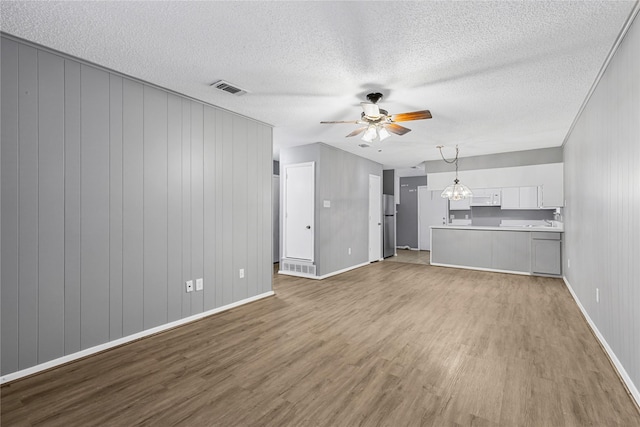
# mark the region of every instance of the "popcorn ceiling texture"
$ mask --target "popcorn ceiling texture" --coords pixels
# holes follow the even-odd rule
[[[435,145],[461,145],[461,157],[561,145],[611,47],[633,8],[635,1],[427,2],[141,2],[2,2],[0,7],[2,31],[20,37],[273,125],[275,155],[279,148],[322,141],[391,167],[404,167],[439,158]],[[434,119],[406,123],[413,131],[404,136],[393,136],[377,147],[359,148],[360,138],[344,138],[356,125],[319,125],[320,120],[356,120],[360,114],[359,102],[373,89],[386,95],[380,104],[392,114],[430,108]],[[222,78],[252,92],[238,98],[212,89],[208,85]]]

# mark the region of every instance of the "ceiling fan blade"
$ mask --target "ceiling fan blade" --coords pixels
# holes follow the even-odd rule
[[[396,123],[390,123],[392,124],[387,124],[383,125],[384,128],[388,130],[388,131],[401,136],[411,131],[411,129],[395,124]]]
[[[423,110],[421,111],[417,111],[413,112],[403,113],[393,115],[391,119],[395,122],[411,121],[416,120],[428,119],[433,118],[429,110]]]
[[[359,128],[350,133],[351,134],[346,135],[346,137],[352,137],[357,135],[361,133],[365,130],[366,130],[368,126],[364,126],[364,127]]]
[[[355,120],[357,121],[322,121],[319,123],[324,124],[329,124],[344,123],[353,124],[357,124],[361,121]]]
[[[380,116],[380,110],[377,104],[375,104],[368,102],[361,102],[361,105],[364,111],[365,116],[372,117],[376,118]]]

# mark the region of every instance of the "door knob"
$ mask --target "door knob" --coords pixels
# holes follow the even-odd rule
[[[308,225],[307,224],[306,229],[311,229],[311,227],[312,226]]]

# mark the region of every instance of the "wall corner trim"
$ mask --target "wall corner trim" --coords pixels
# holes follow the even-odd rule
[[[53,360],[0,377],[0,384],[4,384],[54,368],[104,351],[116,347],[162,332],[202,319],[221,312],[271,296],[275,295],[275,291],[269,291],[227,305],[216,308],[172,322],[146,330],[112,341],[57,358]]]
[[[611,348],[604,337],[600,332],[573,290],[566,276],[563,276],[563,280],[572,297],[576,303],[590,328],[604,350],[613,366],[626,388],[628,393],[635,402],[636,406],[640,408],[640,392]]]

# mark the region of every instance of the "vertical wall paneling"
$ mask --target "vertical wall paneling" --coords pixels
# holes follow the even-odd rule
[[[222,129],[223,127],[222,142],[222,171],[225,181],[223,186],[222,197],[223,212],[222,213],[222,241],[225,246],[222,252],[223,278],[222,282],[223,288],[223,305],[230,304],[233,300],[234,278],[239,274],[235,268],[233,252],[231,245],[234,243],[233,236],[233,226],[234,220],[239,220],[234,215],[233,197],[234,195],[233,154],[234,139],[232,114],[227,112],[222,112],[223,118]]]
[[[232,206],[234,219],[232,229],[232,246],[234,271],[233,292],[233,300],[239,300],[247,297],[247,242],[246,238],[247,234],[247,175],[248,171],[246,167],[247,163],[247,133],[246,124],[243,119],[237,116],[233,116],[232,120],[233,126],[233,167],[232,171],[233,179],[233,185]],[[244,269],[245,277],[240,279],[239,275],[239,269]]]
[[[109,301],[109,146],[109,74],[95,68],[81,65],[81,110],[82,114],[81,129],[81,250],[81,348],[87,348],[109,341],[109,308],[106,302]]]
[[[14,302],[18,301],[18,223],[19,219],[18,202],[18,77],[18,45],[12,41],[1,39],[2,60],[0,65],[1,118],[0,136],[1,144],[1,202],[1,257],[2,261],[0,298],[1,328],[2,341],[0,359],[1,363],[0,374],[16,371],[18,367],[18,305]]]
[[[167,149],[167,174],[168,208],[167,219],[168,223],[167,246],[167,297],[168,311],[167,320],[171,322],[181,318],[182,308],[182,297],[184,290],[182,283],[182,170],[182,99],[174,95],[168,95]]]
[[[258,166],[259,149],[246,150],[246,154],[247,170],[246,168],[247,189],[245,194],[246,200],[246,208],[247,216],[245,237],[246,236],[245,254],[246,260],[245,281],[247,284],[247,295],[256,295],[258,292],[257,288],[259,275],[257,262],[258,258],[258,249],[261,248],[261,235],[258,235],[258,230],[257,226],[259,211],[261,207],[261,198],[258,192],[262,190],[261,185],[250,185],[247,183],[257,183],[260,172]],[[250,121],[246,124],[247,130],[247,143],[253,146],[260,141],[257,138],[258,125],[254,122]]]
[[[267,126],[261,126],[261,136],[260,145],[263,155],[261,162],[263,169],[261,178],[258,183],[262,183],[262,189],[261,193],[262,197],[263,213],[261,226],[263,250],[260,260],[262,263],[261,274],[262,292],[267,292],[272,290],[273,265],[272,260],[274,259],[272,238],[273,234],[271,229],[273,226],[273,220],[272,216],[273,212],[272,207],[273,202],[271,180],[272,174],[271,169],[266,166],[267,161],[271,162],[273,157],[272,138],[272,128]],[[264,224],[272,224],[272,227],[265,227]]]
[[[640,114],[640,81],[637,77],[640,73],[640,22],[637,16],[619,46],[567,140],[564,148],[565,166],[565,193],[568,201],[565,210],[565,246],[564,269],[567,280],[579,301],[615,356],[614,360],[623,371],[622,375],[636,399],[640,401],[640,295],[640,270],[638,260],[640,256],[640,128],[637,121]],[[596,230],[587,233],[587,228]],[[595,298],[598,291],[599,301]]]
[[[109,213],[110,228],[109,233],[109,284],[110,295],[109,304],[110,340],[121,338],[123,334],[123,255],[123,168],[123,86],[122,77],[110,74],[109,113],[109,136],[110,142],[109,146],[110,152],[109,156],[110,170],[109,176],[110,180]]]
[[[203,193],[204,199],[204,227],[203,232],[204,258],[204,309],[209,310],[216,307],[216,287],[217,281],[215,280],[216,256],[216,241],[215,237],[216,227],[216,184],[215,180],[216,176],[215,170],[216,164],[215,152],[216,144],[216,110],[210,107],[204,107],[204,129],[203,138],[204,142],[203,153],[204,174],[203,179],[204,189]]]
[[[195,279],[204,277],[203,270],[203,184],[203,105],[192,101],[191,112],[191,190],[192,194],[191,201],[191,220],[192,234],[191,238],[192,250],[191,254],[192,258],[192,276],[195,290]],[[191,314],[196,314],[203,311],[203,291],[194,291],[192,297]]]
[[[47,302],[38,304],[38,324],[39,334],[38,361],[44,361],[54,359],[64,355],[64,316],[64,59],[46,52],[38,51],[38,130],[39,134],[38,175],[38,243],[39,283],[38,301]]]
[[[191,315],[191,311],[192,293],[185,293],[185,282],[192,279],[192,269],[191,254],[192,250],[191,243],[192,224],[191,211],[191,106],[191,102],[187,100],[183,100],[182,105],[182,205],[182,281],[181,285],[182,289],[182,317]]]
[[[1,371],[1,375],[23,375],[30,368],[116,340],[272,290],[271,215],[272,129],[268,126],[67,57],[1,36],[1,196]],[[185,292],[184,281],[204,278],[204,291]],[[245,278],[239,278],[239,268],[245,269]]]
[[[70,354],[81,350],[81,332],[80,328],[81,318],[81,276],[80,272],[81,262],[81,248],[80,244],[81,228],[81,202],[80,197],[81,175],[81,107],[80,81],[81,69],[80,64],[74,61],[65,60],[65,84],[64,127],[65,133],[64,188],[64,275],[64,301],[65,331],[64,336],[65,354]]]
[[[143,86],[139,83],[124,79],[123,84],[123,255],[123,332],[124,336],[141,331],[143,327],[143,259],[144,250],[143,243],[143,93]]]
[[[143,328],[147,329],[167,322],[167,233],[168,228],[167,219],[167,134],[167,92],[144,85],[143,89],[144,103],[143,115],[144,129],[144,167],[143,178],[144,182],[143,193],[144,253]],[[158,126],[159,122],[166,125]]]
[[[19,63],[19,133],[18,137],[19,145],[18,165],[19,179],[19,277],[19,314],[18,318],[19,332],[19,353],[20,369],[37,363],[38,349],[38,186],[38,80],[37,49],[20,44],[18,57]]]
[[[215,208],[215,237],[215,252],[216,254],[214,274],[216,275],[212,278],[215,284],[215,297],[216,307],[223,306],[223,295],[224,283],[223,276],[224,266],[223,262],[225,249],[222,236],[224,231],[223,213],[224,205],[223,194],[224,190],[223,169],[224,165],[223,148],[223,118],[225,113],[221,111],[216,111],[215,118],[215,162],[213,171],[214,173],[214,191],[216,199]]]

